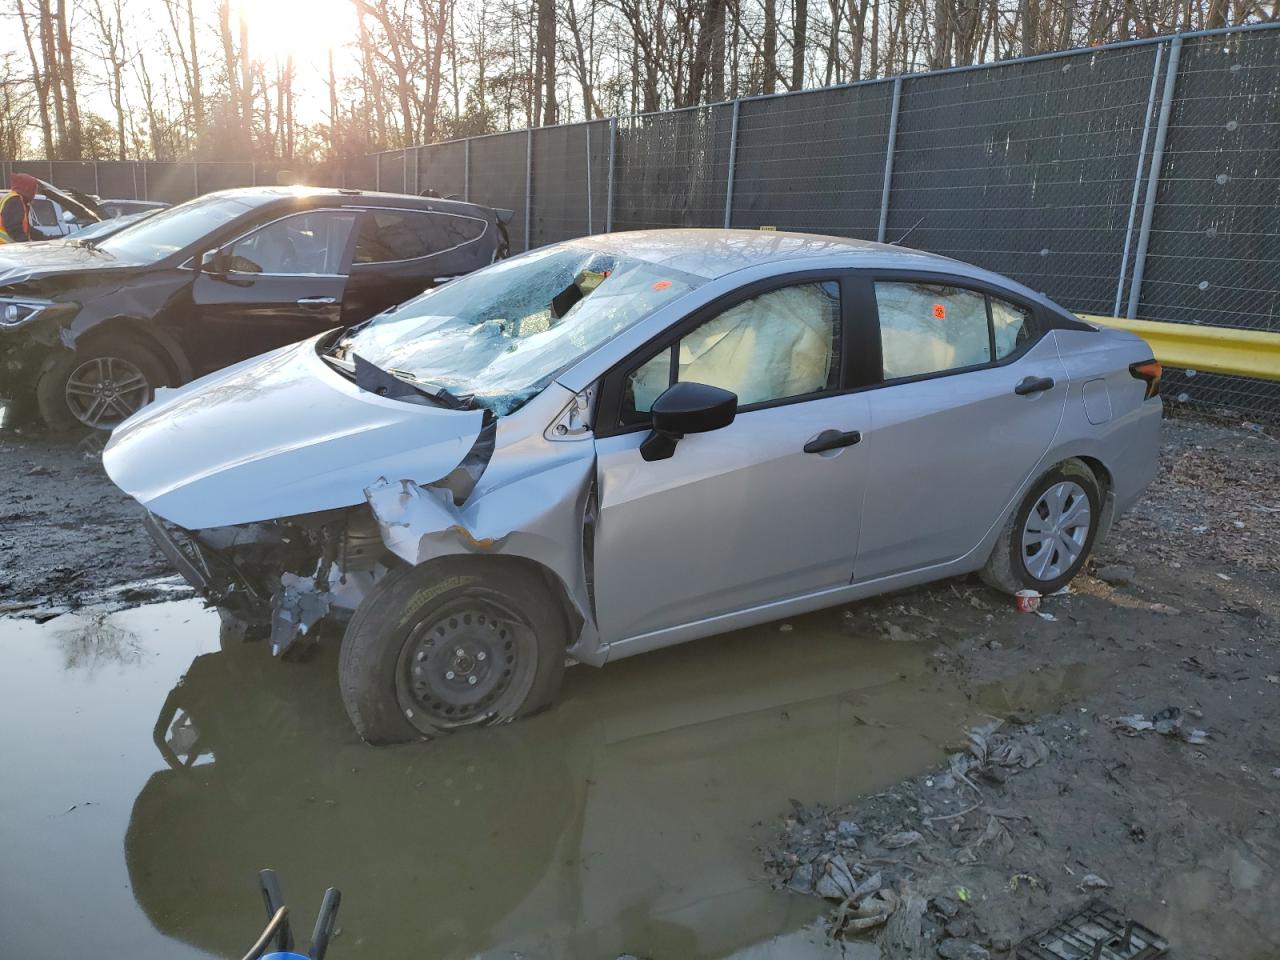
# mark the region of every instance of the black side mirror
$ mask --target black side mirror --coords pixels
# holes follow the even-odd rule
[[[224,249],[216,249],[205,252],[201,257],[200,264],[203,271],[213,276],[220,276],[227,273],[228,259]]]
[[[673,385],[654,401],[652,408],[652,430],[639,447],[643,460],[650,461],[671,458],[677,444],[686,434],[708,432],[730,425],[736,417],[738,399],[735,393],[713,386],[691,382],[680,382]]]

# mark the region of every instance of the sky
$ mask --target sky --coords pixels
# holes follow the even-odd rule
[[[356,20],[352,0],[232,0],[233,20],[242,9],[248,17],[251,50],[254,58],[284,59],[293,54],[296,67],[296,108],[300,122],[313,123],[326,119],[328,108],[328,49],[335,49],[335,68],[340,82],[358,72],[351,49],[344,47],[355,38]],[[105,90],[106,67],[99,58],[99,40],[87,14],[94,0],[73,0],[73,40],[82,69],[78,78],[82,108],[109,117],[113,112]],[[125,17],[131,21],[129,46],[146,49],[149,70],[156,81],[164,40],[172,36],[165,0],[125,0]],[[199,36],[204,55],[202,63],[210,73],[222,73],[222,58],[217,36],[218,0],[195,0],[196,15],[202,26]],[[28,63],[13,0],[0,0],[0,49],[18,54],[17,64]],[[103,7],[113,7],[111,0],[103,0]],[[29,16],[35,3],[27,3]],[[136,87],[133,106],[138,108]]]

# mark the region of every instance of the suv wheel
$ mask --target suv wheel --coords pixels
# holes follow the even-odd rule
[[[42,418],[52,430],[68,430],[80,427],[110,431],[154,398],[155,388],[167,382],[165,366],[151,350],[132,339],[121,338],[108,342],[102,340],[77,350],[74,354],[59,358],[42,376],[37,386],[37,400]]]

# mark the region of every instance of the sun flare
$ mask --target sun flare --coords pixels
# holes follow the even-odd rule
[[[250,47],[254,58],[283,61],[292,56],[296,62],[319,64],[325,61],[330,49],[335,49],[351,39],[355,31],[354,6],[347,0],[239,0],[237,13],[243,13],[248,27]]]

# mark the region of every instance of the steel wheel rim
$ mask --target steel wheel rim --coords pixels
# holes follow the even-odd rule
[[[1086,491],[1074,481],[1059,481],[1043,492],[1030,511],[1024,525],[1021,538],[1023,563],[1028,574],[1037,581],[1048,582],[1058,579],[1074,566],[1083,554],[1092,524],[1092,508]]]
[[[512,611],[478,592],[464,596],[433,613],[413,627],[402,646],[397,665],[396,684],[401,706],[410,722],[421,729],[481,723],[497,714],[504,699],[514,691],[518,697],[531,681],[533,666],[526,641],[532,632]]]
[[[151,386],[145,375],[135,364],[118,357],[102,356],[86,360],[72,371],[64,386],[64,394],[68,408],[80,423],[94,429],[108,429],[121,423],[148,402],[151,392]]]

